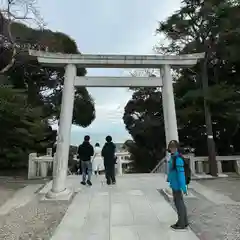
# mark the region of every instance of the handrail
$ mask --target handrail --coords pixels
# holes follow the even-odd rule
[[[155,173],[159,172],[160,167],[162,167],[164,163],[165,165],[167,163],[166,159],[166,155],[164,158],[160,160],[153,170],[152,169],[151,173]],[[189,158],[191,156],[188,154],[184,154],[185,159],[186,158]],[[165,168],[164,170],[166,170]]]
[[[204,172],[204,168],[203,164],[205,161],[208,165],[208,157],[204,156],[197,156],[197,157],[191,154],[184,154],[184,158],[191,160],[189,161],[192,174],[193,175],[197,174],[201,174]],[[222,162],[225,161],[234,161],[236,162],[235,166],[235,170],[239,175],[240,173],[240,156],[238,155],[234,155],[232,156],[216,156],[217,163],[218,167],[218,173],[221,174],[222,172]],[[164,169],[162,169],[163,166],[166,162],[166,158],[162,158],[164,159],[160,160],[153,170],[150,172],[153,173],[164,172]],[[196,162],[196,166],[195,164]]]
[[[151,172],[152,173],[156,173],[159,171],[157,171],[165,162],[166,164],[166,156],[162,158]]]

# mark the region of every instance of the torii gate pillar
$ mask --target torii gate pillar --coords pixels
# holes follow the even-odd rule
[[[76,66],[73,64],[68,64],[65,68],[65,77],[62,97],[60,117],[60,122],[58,134],[56,154],[56,158],[54,162],[53,181],[52,188],[47,194],[46,197],[49,198],[54,198],[52,199],[58,198],[63,195],[66,196],[71,196],[72,192],[68,189],[67,189],[65,184],[67,175],[68,165],[69,149],[71,134],[71,129],[73,112],[74,98],[74,83],[76,75]]]
[[[160,70],[160,71],[162,78],[163,83],[162,94],[163,105],[164,119],[165,129],[166,141],[166,145],[172,140],[174,140],[179,141],[177,123],[176,113],[175,106],[174,95],[172,78],[171,69],[169,65],[163,65]]]

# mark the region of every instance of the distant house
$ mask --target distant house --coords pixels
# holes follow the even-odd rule
[[[130,154],[124,145],[124,143],[115,143],[116,147],[116,153],[119,153],[118,158],[119,159],[121,160],[123,172],[127,172],[130,167],[132,161],[130,159]]]

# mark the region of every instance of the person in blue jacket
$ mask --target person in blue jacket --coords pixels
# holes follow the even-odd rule
[[[171,154],[171,156],[168,163],[168,176],[167,180],[172,190],[174,203],[177,211],[178,216],[178,220],[176,224],[172,225],[171,228],[178,230],[184,229],[188,227],[188,223],[187,212],[185,204],[183,198],[183,192],[186,196],[187,194],[187,189],[184,170],[184,161],[180,154],[179,153],[179,145],[177,141],[175,140],[171,140],[173,141],[170,141],[168,146],[168,150]]]

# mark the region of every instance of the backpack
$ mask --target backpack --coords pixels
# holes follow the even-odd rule
[[[176,158],[178,157],[182,158],[182,159],[184,163],[184,169],[186,184],[187,185],[190,183],[191,179],[191,170],[189,164],[183,156],[182,154],[177,155],[179,156],[174,156],[173,161],[173,169],[176,169]]]

